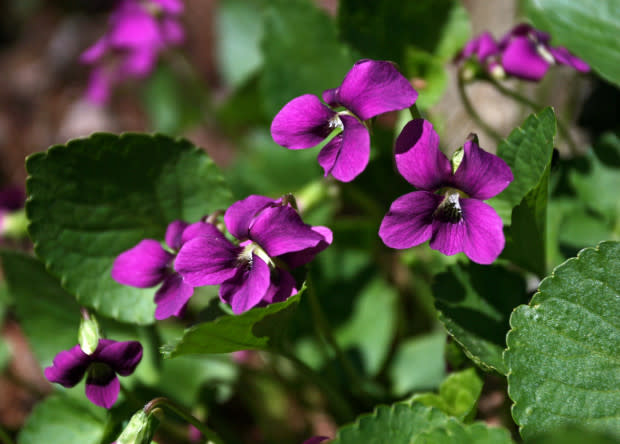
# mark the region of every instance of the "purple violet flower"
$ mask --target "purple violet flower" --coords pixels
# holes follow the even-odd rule
[[[343,131],[323,147],[318,156],[318,161],[326,175],[330,174],[339,181],[346,182],[351,181],[364,170],[369,160],[370,146],[370,136],[367,128],[363,122],[380,114],[410,107],[415,103],[418,95],[406,78],[399,73],[392,63],[387,61],[361,60],[354,64],[339,87],[324,91],[322,97],[329,106],[323,105],[316,96],[307,93],[288,102],[275,117],[271,126],[271,133],[274,141],[280,145],[293,150],[310,148],[319,144],[337,127]],[[334,111],[340,107],[345,107],[344,111]]]
[[[458,55],[455,60],[458,65],[471,58],[475,58],[485,69],[488,73],[493,74],[499,77],[503,76],[503,70],[500,63],[500,53],[498,44],[489,32],[484,32],[468,42]]]
[[[581,72],[588,72],[590,68],[586,62],[573,55],[564,47],[553,47],[549,45],[550,35],[527,24],[519,24],[503,37],[499,44],[502,65],[506,73],[512,76],[526,80],[538,81],[545,75],[550,65],[555,64],[567,65]]]
[[[100,339],[96,350],[90,355],[84,353],[78,345],[57,354],[53,361],[53,365],[44,369],[45,376],[50,382],[58,383],[67,388],[74,387],[86,375],[86,395],[90,401],[99,406],[109,408],[116,402],[120,389],[120,383],[116,375],[127,376],[134,372],[142,357],[143,352],[141,344],[137,341],[119,342],[107,339]]]
[[[239,240],[239,244],[234,244],[217,230],[206,235],[202,234],[183,244],[175,262],[175,268],[188,284],[195,287],[220,284],[219,295],[221,300],[231,305],[234,313],[238,314],[255,307],[285,300],[296,292],[296,283],[289,270],[309,262],[332,242],[332,232],[327,227],[306,225],[295,209],[282,199],[274,200],[260,195],[252,195],[230,206],[223,217],[229,233]]]
[[[452,165],[450,160],[439,150],[439,138],[429,121],[417,118],[407,124],[397,139],[395,149],[396,166],[401,175],[410,183],[420,190],[409,193],[394,200],[379,229],[379,235],[387,246],[398,249],[406,249],[430,240],[430,247],[448,255],[464,252],[472,261],[482,264],[490,264],[499,256],[505,244],[502,221],[493,208],[482,201],[497,195],[507,187],[514,178],[509,166],[500,158],[481,149],[475,138],[467,140],[462,151],[462,159],[459,165]],[[453,162],[457,161],[458,155],[453,158]]]
[[[176,253],[184,243],[198,235],[209,235],[215,232],[220,233],[215,226],[206,222],[198,222],[191,225],[177,219],[166,228],[165,241],[171,252],[164,249],[159,241],[152,239],[145,239],[141,241],[134,247],[122,253],[115,259],[111,273],[113,279],[122,284],[139,288],[147,288],[162,284],[155,294],[155,302],[157,306],[155,313],[155,319],[160,320],[173,316],[181,316],[189,300],[193,294],[193,286],[186,283],[182,276],[175,272],[173,265]]]
[[[81,62],[93,66],[86,95],[89,100],[97,104],[105,104],[109,98],[112,87],[128,78],[143,78],[149,75],[155,66],[159,53],[168,47],[181,44],[186,37],[178,16],[183,12],[184,6],[181,0],[120,0],[110,17],[108,32],[81,55]]]

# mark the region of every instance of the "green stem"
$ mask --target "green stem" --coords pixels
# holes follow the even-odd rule
[[[148,416],[156,407],[165,407],[198,429],[202,434],[205,437],[211,442],[215,444],[223,444],[223,440],[203,423],[186,410],[169,399],[164,397],[159,397],[152,400],[144,406],[144,411]]]
[[[279,351],[278,353],[289,360],[297,369],[302,376],[312,383],[319,387],[333,407],[336,415],[340,422],[346,422],[352,420],[355,416],[354,412],[346,399],[342,397],[339,391],[331,385],[328,379],[322,377],[318,374],[309,366],[294,355],[294,354],[283,351]]]
[[[14,443],[13,439],[9,436],[8,432],[6,432],[1,426],[0,428],[0,442],[4,444],[14,444]]]
[[[544,107],[515,91],[505,87],[494,78],[489,77],[486,80],[492,84],[495,89],[505,96],[511,98],[520,103],[530,108],[534,111],[539,111]],[[572,154],[574,155],[578,155],[579,151],[576,144],[572,138],[568,129],[564,122],[556,116],[556,120],[559,131],[562,137],[567,143]]]
[[[490,136],[498,143],[503,139],[500,134],[488,124],[484,121],[478,113],[473,106],[466,93],[465,88],[465,82],[462,75],[457,75],[458,81],[458,90],[460,98],[466,110],[473,120],[479,126]]]
[[[422,115],[416,105],[417,104],[413,104],[409,109],[412,117],[412,119],[421,119],[423,118]]]

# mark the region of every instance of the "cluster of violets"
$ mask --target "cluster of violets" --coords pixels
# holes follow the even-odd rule
[[[177,220],[168,225],[163,243],[156,239],[145,239],[116,258],[111,271],[112,278],[121,284],[141,288],[160,286],[155,294],[155,318],[159,320],[182,315],[196,286],[219,285],[219,296],[237,315],[252,308],[286,300],[298,291],[298,285],[290,271],[311,261],[333,242],[330,228],[304,224],[289,195],[275,200],[265,196],[251,195],[230,206],[223,214],[223,224],[218,221],[221,211],[194,223]],[[502,159],[481,149],[475,136],[471,136],[450,160],[439,150],[439,138],[429,121],[415,118],[405,126],[395,142],[395,161],[398,172],[417,189],[395,200],[379,227],[379,235],[388,247],[406,249],[430,240],[430,247],[448,255],[464,252],[474,262],[489,264],[498,257],[504,246],[502,222],[494,209],[482,201],[497,195],[514,179],[510,169]],[[275,117],[271,128],[274,141],[290,149],[310,148],[320,143],[335,130],[339,131],[320,152],[319,161],[326,174],[344,182],[351,181],[365,169],[369,161],[370,139],[367,120],[382,113],[404,109],[415,104],[417,93],[389,61],[360,60],[349,72],[340,87],[324,91],[323,98],[329,107],[310,94],[289,101]],[[86,374],[86,394],[93,403],[108,408],[116,401],[120,389],[116,374],[127,375],[134,370],[142,355],[142,348],[138,342],[117,342],[102,338],[92,354],[85,353],[79,345],[58,355],[45,374],[49,380],[71,388]],[[309,442],[322,442],[326,437],[314,437]]]
[[[144,78],[150,74],[156,65],[160,53],[170,47],[183,43],[185,39],[185,32],[178,18],[185,8],[181,0],[120,0],[110,16],[108,31],[81,55],[80,62],[93,66],[86,95],[89,100],[96,104],[106,104],[114,86],[130,78]]]
[[[530,81],[538,81],[543,78],[550,66],[556,64],[569,66],[581,72],[588,72],[590,68],[588,64],[572,54],[564,47],[551,47],[550,42],[550,35],[534,28],[528,24],[518,24],[497,42],[489,32],[485,32],[468,42],[457,57],[457,63],[473,58],[492,76],[501,78],[507,75],[517,78]]]

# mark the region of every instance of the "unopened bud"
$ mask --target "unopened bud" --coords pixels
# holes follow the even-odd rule
[[[129,422],[121,434],[116,440],[116,444],[149,444],[151,443],[156,430],[159,424],[159,420],[153,415],[148,415],[141,409],[132,416]]]
[[[99,325],[94,315],[88,313],[87,311],[83,310],[83,314],[78,333],[78,342],[83,352],[89,355],[95,351],[102,335],[100,329]]]

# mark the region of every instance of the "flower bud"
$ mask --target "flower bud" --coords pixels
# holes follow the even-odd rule
[[[23,239],[28,237],[27,229],[28,221],[24,208],[16,211],[4,211],[0,209],[0,237],[16,239]]]
[[[133,415],[129,422],[121,434],[116,440],[116,444],[149,444],[151,443],[156,430],[159,424],[159,420],[152,414],[148,415],[141,409]]]
[[[79,329],[78,336],[78,340],[80,347],[84,353],[91,355],[97,348],[101,334],[99,325],[94,315],[90,314],[84,310]]]

